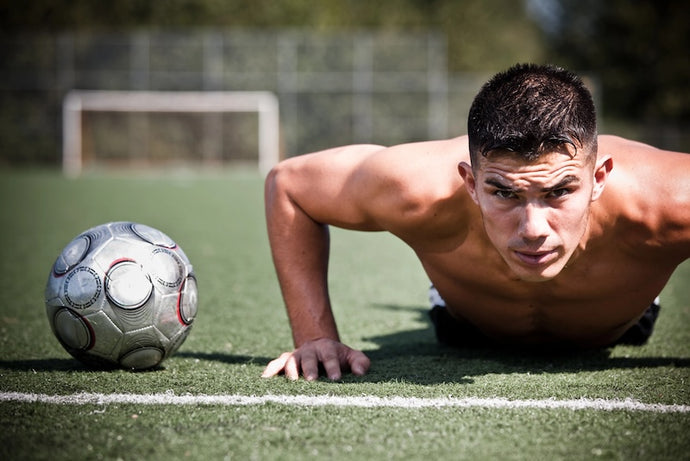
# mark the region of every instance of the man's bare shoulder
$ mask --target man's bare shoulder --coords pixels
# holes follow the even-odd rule
[[[462,181],[457,168],[458,162],[469,159],[467,137],[460,137],[446,140],[419,142],[386,147],[375,145],[350,145],[290,158],[275,167],[267,179],[267,194],[269,198],[281,190],[315,221],[356,230],[386,230],[402,236],[410,229],[420,229],[420,223],[429,222],[427,218],[435,214],[439,219],[435,220],[437,226],[443,225],[442,217],[451,214],[445,211],[454,208],[447,205],[462,188]],[[456,216],[459,207],[455,206]]]
[[[633,162],[647,162],[653,160],[662,160],[664,166],[665,162],[685,164],[689,161],[686,153],[672,151],[661,149],[645,143],[613,135],[599,135],[598,140],[599,150],[600,154],[609,154],[617,158],[623,158]]]
[[[638,238],[636,244],[666,247],[687,257],[690,250],[690,154],[664,150],[642,143],[614,136],[599,136],[599,156],[610,155],[613,159],[613,167],[603,195],[600,201],[609,216],[615,216],[619,225],[629,226],[628,238]]]
[[[652,201],[664,201],[674,198],[661,195],[664,191],[676,190],[682,195],[673,194],[684,201],[690,198],[682,194],[686,192],[690,186],[690,154],[670,151],[657,148],[647,144],[610,135],[601,135],[599,139],[599,157],[610,155],[613,159],[614,164],[613,171],[614,177],[625,186],[631,186],[630,182],[636,183],[635,191],[628,191],[632,194],[639,192],[640,196]]]
[[[363,178],[362,183],[369,184],[368,190],[377,198],[379,204],[372,204],[386,225],[387,230],[402,234],[407,229],[434,226],[434,220],[439,227],[446,227],[445,218],[458,219],[458,212],[462,213],[462,206],[458,206],[464,194],[463,182],[458,172],[458,164],[462,161],[469,161],[468,139],[464,136],[459,138],[403,144],[380,150],[367,158],[360,166],[358,173]],[[452,216],[449,211],[454,208]],[[436,219],[430,220],[433,215]]]
[[[447,182],[455,183],[459,178],[457,166],[460,161],[469,161],[469,149],[466,135],[457,138],[402,144],[379,150],[373,153],[361,164],[361,173],[365,175],[374,175],[378,179],[399,183],[408,188],[413,188],[417,185],[424,189],[437,184],[445,186]]]

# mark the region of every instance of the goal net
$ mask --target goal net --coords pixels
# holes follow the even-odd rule
[[[182,164],[212,166],[241,163],[253,163],[264,175],[279,161],[279,108],[276,96],[269,92],[229,92],[225,91],[201,92],[126,91],[70,91],[63,101],[63,170],[66,175],[77,176],[86,166],[152,167]]]

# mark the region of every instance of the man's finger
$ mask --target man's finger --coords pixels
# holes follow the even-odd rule
[[[321,353],[321,362],[323,366],[327,376],[331,380],[339,380],[342,375],[340,361],[337,355],[331,351],[329,352]]]
[[[288,357],[284,367],[285,375],[287,378],[294,381],[299,379],[299,368],[294,354],[290,354],[290,356]]]
[[[368,370],[370,366],[370,361],[368,357],[363,353],[358,351],[353,350],[350,355],[348,359],[349,359],[350,368],[352,373],[358,376],[364,375]]]
[[[284,353],[277,358],[268,363],[261,376],[265,378],[272,377],[278,375],[284,368],[286,362],[291,353]]]
[[[301,358],[301,362],[302,374],[306,380],[310,381],[317,380],[319,372],[318,365],[318,360],[314,354],[309,354],[303,353]]]

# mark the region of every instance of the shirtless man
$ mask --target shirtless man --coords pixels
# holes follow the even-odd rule
[[[606,347],[622,341],[643,343],[651,332],[658,308],[654,301],[676,267],[690,256],[690,155],[665,151],[613,136],[597,136],[594,106],[590,94],[575,75],[551,66],[518,65],[492,78],[476,97],[469,114],[468,136],[395,146],[353,145],[293,158],[280,163],[266,180],[267,223],[273,258],[292,329],[295,349],[270,362],[264,371],[264,378],[283,373],[290,379],[317,379],[320,365],[329,379],[338,379],[347,371],[362,376],[371,364],[365,354],[341,343],[331,310],[327,283],[328,225],[363,231],[388,231],[406,242],[416,253],[432,283],[435,305],[431,315],[440,341],[453,344],[489,343],[527,345],[547,344],[571,347]]]

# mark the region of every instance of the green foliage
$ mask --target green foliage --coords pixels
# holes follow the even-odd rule
[[[604,107],[613,115],[659,122],[686,121],[690,119],[690,64],[687,54],[690,32],[687,21],[690,16],[690,3],[683,0],[638,1],[620,0],[462,0],[324,0],[316,2],[305,0],[121,0],[114,2],[83,0],[60,2],[49,0],[29,0],[21,2],[2,0],[0,4],[0,29],[7,33],[20,31],[119,30],[130,28],[184,28],[188,27],[257,28],[296,27],[317,30],[355,30],[365,28],[414,31],[433,29],[442,31],[448,40],[448,64],[451,71],[500,70],[516,62],[549,60],[579,70],[596,72],[603,84]],[[543,17],[539,22],[546,35],[542,37],[538,25],[526,13],[526,3],[540,11],[547,7],[558,14],[554,17]]]
[[[688,56],[690,3],[684,0],[633,1],[625,0],[381,0],[374,2],[367,0],[120,0],[116,1],[82,0],[59,2],[52,0],[0,0],[0,28],[3,40],[0,55],[0,107],[0,162],[14,165],[58,162],[59,156],[59,109],[67,86],[97,89],[124,89],[136,79],[126,69],[130,59],[121,48],[99,59],[109,59],[109,68],[76,82],[60,72],[61,48],[57,44],[64,32],[94,36],[144,30],[151,33],[210,29],[221,31],[269,31],[299,29],[333,38],[334,34],[367,31],[409,33],[439,32],[445,40],[449,83],[462,72],[483,72],[489,75],[518,62],[552,62],[591,76],[598,90],[603,131],[634,138],[666,149],[690,151],[690,138],[687,127],[690,122],[690,63]],[[318,104],[308,99],[292,103],[295,108],[288,117],[296,126],[285,130],[284,138],[294,154],[348,142],[352,125],[344,108],[352,104],[342,93]],[[165,53],[177,56],[175,70],[185,71],[198,66],[203,56],[200,43],[174,41],[171,35]],[[375,127],[374,133],[392,134],[392,142],[415,141],[427,136],[425,122],[419,131],[398,124],[400,134],[388,125]],[[333,106],[342,112],[329,124],[334,128],[309,130],[305,111],[329,112]],[[246,85],[233,82],[237,89],[275,89],[271,69],[246,77]],[[448,109],[454,135],[464,123],[467,104],[450,101]],[[277,61],[277,56],[255,52],[247,60]],[[389,109],[405,98],[396,93],[380,104]],[[176,90],[193,84],[186,82],[169,82]],[[82,55],[78,38],[74,52],[79,59],[89,59]],[[245,63],[236,56],[226,56],[240,67]],[[151,65],[166,65],[156,61],[156,50],[152,50]],[[321,143],[305,149],[303,139]],[[372,142],[389,143],[388,139],[367,139]],[[409,50],[407,59],[421,54]],[[257,38],[256,50],[265,49]]]
[[[31,0],[19,3],[3,0],[0,9],[0,26],[5,32],[22,31],[54,31],[71,30],[90,31],[116,30],[145,27],[154,29],[200,27],[241,28],[306,28],[319,31],[374,29],[380,30],[409,31],[441,30],[448,39],[449,55],[450,71],[500,69],[519,61],[540,60],[542,52],[538,29],[527,16],[522,2],[511,0],[381,0],[374,2],[366,0],[171,0],[163,1],[141,0],[120,0],[112,3],[93,0],[74,0],[60,4],[50,0]]]
[[[562,15],[559,21],[559,27],[548,36],[553,59],[571,68],[595,70],[602,82],[603,103],[609,115],[656,124],[655,129],[663,129],[662,124],[690,123],[690,63],[687,47],[690,42],[690,28],[687,23],[690,16],[690,3],[684,0],[635,1],[623,0],[559,0]]]

